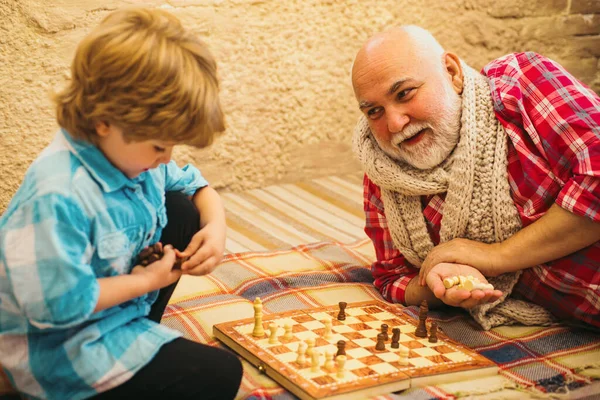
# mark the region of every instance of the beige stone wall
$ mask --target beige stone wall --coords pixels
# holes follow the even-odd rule
[[[349,149],[352,128],[358,115],[349,80],[349,71],[354,54],[366,37],[387,26],[404,23],[419,24],[431,30],[445,47],[456,52],[474,67],[479,68],[493,58],[514,51],[533,50],[554,58],[595,90],[600,92],[600,1],[594,0],[264,0],[0,0],[0,213],[4,210],[22,178],[28,165],[53,136],[56,128],[48,91],[61,86],[69,72],[69,63],[78,40],[111,10],[134,3],[167,8],[208,42],[219,61],[222,84],[222,100],[228,116],[228,132],[215,145],[202,151],[185,148],[177,150],[175,157],[179,163],[191,162],[198,165],[216,188],[236,190],[334,173],[342,173],[358,170]]]

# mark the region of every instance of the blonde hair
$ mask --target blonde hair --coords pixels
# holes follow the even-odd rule
[[[206,45],[184,28],[175,16],[158,9],[130,8],[112,12],[79,44],[72,65],[70,83],[64,90],[54,96],[58,123],[74,137],[95,143],[97,135],[95,128],[95,122],[106,122],[114,124],[123,130],[124,136],[128,141],[161,140],[201,147],[209,146],[216,135],[224,131],[224,118],[218,95],[219,85],[216,73],[216,63]]]

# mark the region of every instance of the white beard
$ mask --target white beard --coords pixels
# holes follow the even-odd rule
[[[438,166],[450,155],[458,143],[461,125],[460,120],[462,109],[462,98],[454,92],[448,83],[444,87],[444,97],[442,105],[443,114],[436,124],[426,123],[427,122],[410,124],[397,134],[388,142],[383,143],[376,139],[381,149],[392,158],[406,163],[418,169],[425,170]],[[428,129],[418,143],[410,144],[403,143],[407,138],[411,138],[423,129]]]

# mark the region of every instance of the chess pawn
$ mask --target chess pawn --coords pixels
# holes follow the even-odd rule
[[[341,355],[336,357],[337,371],[337,378],[344,378],[344,371],[346,360],[347,357],[345,355]]]
[[[385,336],[383,333],[379,333],[377,336],[377,341],[376,345],[375,350],[380,351],[382,351],[386,349],[385,346]]]
[[[388,332],[388,328],[389,328],[387,324],[382,324],[381,327],[381,332],[384,336],[384,341],[387,341],[389,339]]]
[[[403,346],[399,346],[399,350],[398,353],[399,359],[398,361],[399,365],[405,366],[409,364],[408,362],[409,350],[407,347]]]
[[[257,296],[254,301],[254,317],[255,321],[254,328],[252,334],[253,337],[262,338],[265,334],[264,329],[262,323],[262,308],[263,308],[261,299]]]
[[[325,355],[326,359],[325,364],[324,362],[324,367],[327,372],[334,372],[335,368],[335,364],[333,359],[334,357],[334,353],[330,351],[327,351]]]
[[[305,341],[308,347],[307,348],[306,353],[307,357],[311,357],[312,355],[315,344],[315,339],[309,338],[311,339],[306,339]]]
[[[345,302],[339,302],[339,312],[337,318],[338,320],[342,321],[346,319],[345,308],[347,307],[347,303]]]
[[[330,319],[326,319],[321,322],[324,324],[325,328],[323,336],[324,339],[328,340],[332,338],[332,320]]]
[[[298,346],[297,353],[297,357],[296,361],[302,368],[306,363],[306,358],[305,354],[306,350],[306,345],[304,342],[300,342]]]
[[[268,343],[271,344],[275,344],[279,343],[277,336],[276,337],[277,333],[278,326],[274,323],[273,322],[269,324],[270,335]]]
[[[319,370],[319,363],[320,353],[317,351],[313,349],[311,356],[311,372],[318,372]]]
[[[346,343],[344,340],[340,340],[337,342],[337,346],[338,350],[337,349],[336,357],[343,355],[345,356],[346,355],[345,348]]]
[[[292,325],[288,322],[289,323],[285,323],[284,328],[285,332],[283,336],[284,339],[286,340],[290,340],[293,338],[292,331]]]
[[[429,342],[431,343],[435,343],[438,341],[437,332],[437,324],[434,320],[431,325],[430,330]]]

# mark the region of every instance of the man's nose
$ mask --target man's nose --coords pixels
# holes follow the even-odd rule
[[[388,110],[387,115],[387,119],[388,131],[391,133],[397,133],[402,131],[409,121],[409,117],[404,113],[399,110],[393,109],[392,110]]]

